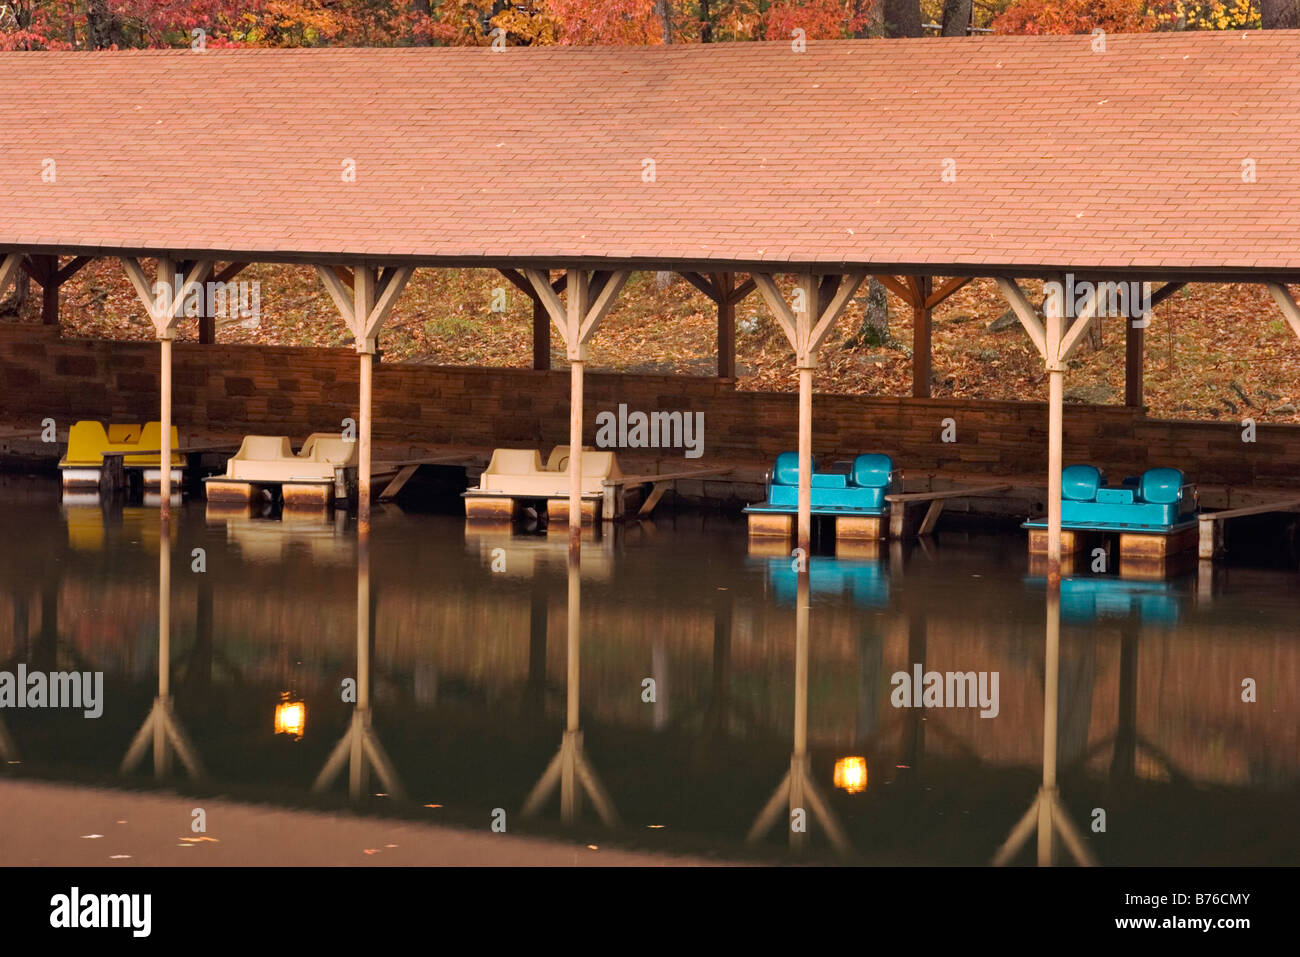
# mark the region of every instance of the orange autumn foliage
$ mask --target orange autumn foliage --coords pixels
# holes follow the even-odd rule
[[[1031,35],[1054,34],[1087,34],[1098,28],[1110,33],[1150,32],[1157,27],[1157,19],[1142,0],[1021,0],[1009,7],[992,22],[994,33]]]

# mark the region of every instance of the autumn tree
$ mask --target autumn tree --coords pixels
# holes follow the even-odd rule
[[[1148,10],[1143,0],[1021,0],[1009,7],[992,22],[994,33],[1009,34],[1084,34],[1099,28],[1109,33],[1148,32],[1156,27],[1158,18]]]

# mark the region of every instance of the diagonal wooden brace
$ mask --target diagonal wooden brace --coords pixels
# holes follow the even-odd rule
[[[214,262],[210,260],[195,261],[186,275],[179,277],[175,261],[167,257],[157,258],[157,281],[151,285],[136,257],[120,257],[123,267],[155,328],[157,338],[169,340],[175,338],[175,327],[184,314],[185,301],[197,286],[202,296],[202,286],[212,274]],[[177,289],[176,278],[181,280]]]
[[[630,275],[629,271],[619,271],[608,274],[592,296],[592,281],[584,270],[568,269],[566,280],[566,302],[561,300],[547,272],[528,268],[524,273],[535,295],[556,327],[565,344],[569,360],[585,361],[588,354],[588,345],[597,328],[610,311]]]

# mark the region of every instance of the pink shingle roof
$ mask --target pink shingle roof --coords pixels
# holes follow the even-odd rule
[[[1218,273],[1300,271],[1300,31],[1111,36],[1100,54],[1089,36],[815,42],[799,54],[786,42],[641,48],[188,50],[105,53],[11,53],[0,56],[0,84],[9,94],[0,112],[0,248],[72,252],[158,251],[258,259],[360,258],[445,263],[515,264],[611,261],[648,265],[862,265],[1034,270],[1038,266]],[[45,159],[55,162],[55,183],[41,182]],[[347,159],[356,162],[356,182],[341,177]]]

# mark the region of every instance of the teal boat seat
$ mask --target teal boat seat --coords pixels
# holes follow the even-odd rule
[[[1095,500],[1103,479],[1101,471],[1093,465],[1070,465],[1062,471],[1062,500],[1091,502]]]
[[[1184,482],[1183,473],[1177,469],[1165,467],[1148,469],[1142,476],[1139,488],[1139,493],[1142,500],[1148,503],[1166,505],[1177,503],[1181,499]]]
[[[783,452],[778,455],[771,476],[772,484],[777,485],[797,486],[799,479],[799,457],[797,452]],[[812,460],[812,471],[816,472],[816,460],[815,455]]]
[[[884,454],[875,453],[858,455],[854,460],[851,471],[852,484],[865,488],[887,488],[892,480],[893,466],[892,458]]]

